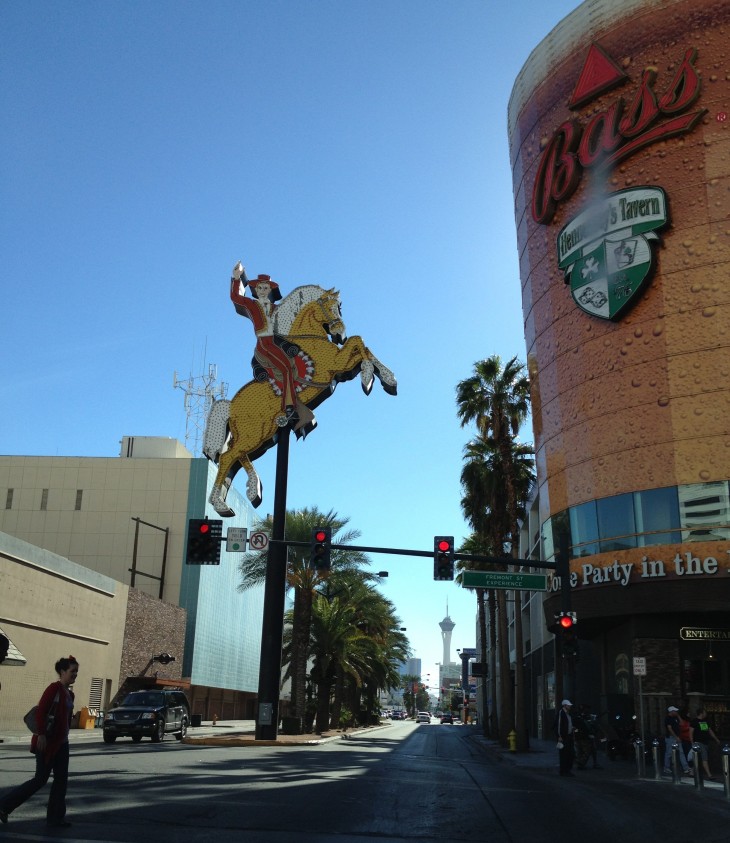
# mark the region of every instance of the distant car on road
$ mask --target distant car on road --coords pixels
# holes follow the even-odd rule
[[[441,718],[440,723],[443,724],[453,724],[453,718],[451,714],[444,714]]]
[[[427,712],[418,712],[417,717],[417,723],[425,723],[430,724],[431,720],[431,715]]]
[[[174,733],[177,740],[181,740],[185,737],[190,721],[190,706],[183,691],[154,689],[130,692],[121,704],[105,713],[103,724],[103,739],[105,743],[114,743],[118,737],[131,737],[136,744],[145,736],[150,737],[153,742],[159,742],[163,740],[166,733]]]

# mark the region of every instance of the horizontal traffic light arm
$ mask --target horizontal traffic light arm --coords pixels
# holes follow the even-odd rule
[[[509,557],[497,557],[453,552],[454,560],[473,561],[485,564],[502,565],[517,565],[543,569],[556,570],[559,564],[555,562],[547,562],[538,560],[516,559]],[[426,551],[380,547],[361,546],[346,544],[338,544],[332,543],[331,548],[335,550],[355,551],[369,553],[375,553],[433,558],[434,553],[433,549]],[[270,539],[271,545],[276,543],[294,547],[310,547],[310,542]]]

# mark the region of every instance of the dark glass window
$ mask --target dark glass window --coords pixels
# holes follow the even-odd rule
[[[636,547],[634,508],[633,503],[633,492],[596,501],[601,552],[607,552],[618,551]]]
[[[568,511],[566,510],[555,515],[544,523],[542,527],[542,531],[543,559],[548,561],[552,560],[559,549],[560,541],[560,536],[564,532],[569,534]]]
[[[727,482],[717,482],[713,483],[679,485],[678,491],[681,525],[683,529],[683,541],[727,540],[730,536],[730,502]]]
[[[636,524],[636,532],[640,534],[638,540],[640,546],[645,546],[681,542],[681,533],[678,529],[679,525],[679,504],[676,486],[671,488],[656,489],[634,493],[634,497]]]
[[[572,554],[573,558],[592,555],[598,553],[598,523],[596,501],[591,501],[570,509],[570,523]]]

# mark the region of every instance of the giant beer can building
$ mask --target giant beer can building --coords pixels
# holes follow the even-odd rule
[[[530,372],[538,483],[535,523],[540,532],[540,554],[551,559],[561,533],[569,534],[572,601],[584,644],[602,664],[584,689],[595,703],[626,712],[638,699],[632,665],[646,663],[643,692],[651,719],[660,718],[670,703],[708,704],[720,733],[730,738],[730,251],[730,4],[725,0],[588,0],[561,22],[531,54],[514,85],[509,110],[509,131],[528,367]],[[547,618],[560,608],[557,593],[544,604]]]

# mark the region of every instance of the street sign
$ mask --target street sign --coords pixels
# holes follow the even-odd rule
[[[646,657],[633,657],[633,675],[638,676],[647,676],[646,661]]]
[[[226,548],[228,552],[245,552],[247,538],[248,532],[247,528],[228,528],[226,539],[227,544]]]
[[[464,571],[462,575],[462,583],[463,587],[496,589],[517,590],[547,591],[547,575],[535,573],[489,571]]]
[[[269,534],[262,531],[257,531],[252,533],[249,539],[249,546],[251,551],[258,551],[265,550],[269,544]]]

